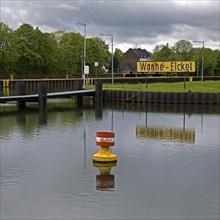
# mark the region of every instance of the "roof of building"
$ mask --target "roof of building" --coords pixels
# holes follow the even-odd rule
[[[149,57],[150,55],[150,53],[145,49],[138,48],[134,49],[130,49],[133,50],[134,54],[135,53],[140,57]]]

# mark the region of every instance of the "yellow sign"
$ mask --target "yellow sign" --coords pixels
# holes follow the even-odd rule
[[[144,62],[137,62],[137,72],[195,72],[195,61],[169,61],[165,62],[161,61],[162,62],[155,62],[148,61]]]

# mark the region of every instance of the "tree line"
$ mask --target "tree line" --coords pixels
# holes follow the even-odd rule
[[[197,67],[196,66],[197,75],[201,75],[202,67],[202,57],[204,57],[203,64],[204,71],[205,75],[211,76],[215,76],[220,75],[220,50],[213,50],[209,48],[205,48],[201,47],[193,47],[192,43],[189,41],[185,40],[181,40],[177,42],[176,42],[173,47],[169,47],[169,45],[168,44],[164,45],[156,45],[153,52],[151,56],[151,60],[158,61],[189,61],[193,60],[197,62],[196,63]]]
[[[66,33],[65,31],[61,30],[51,33],[44,33],[39,30],[39,28],[34,28],[29,24],[22,24],[17,30],[13,30],[3,23],[0,23],[0,74],[41,74],[45,75],[56,74],[81,74],[83,66],[83,55],[84,37],[77,33],[72,32]],[[89,65],[91,74],[96,72],[103,73],[104,71],[103,66],[107,65],[112,66],[108,64],[111,59],[111,54],[109,51],[109,47],[104,41],[97,37],[86,39],[86,65]],[[118,66],[121,61],[116,57],[124,54],[118,49],[116,49],[114,58],[115,62],[118,61]],[[93,66],[95,62],[98,62],[98,67]],[[117,68],[116,64],[115,68]]]
[[[80,33],[70,32],[65,32],[64,30],[60,30],[50,33],[41,32],[38,27],[34,28],[31,24],[22,24],[18,29],[14,30],[4,23],[0,22],[0,74],[4,75],[7,74],[27,75],[34,74],[40,75],[75,74],[81,74],[83,69],[83,54],[84,38]],[[198,64],[198,69],[201,69],[202,48],[193,48],[193,45],[189,41],[181,40],[175,43],[174,47],[169,47],[169,45],[156,45],[150,59],[154,61],[185,60],[195,60]],[[111,73],[111,54],[109,51],[109,46],[101,39],[97,37],[86,39],[86,65],[89,65],[90,73],[97,74],[106,72],[103,67],[107,66],[107,68]],[[208,75],[219,75],[220,71],[220,51],[206,48],[204,50],[204,72]],[[114,67],[114,72],[119,72],[123,71],[123,65],[125,60],[123,52],[120,49],[116,48],[114,54]],[[98,68],[93,64],[98,61]]]

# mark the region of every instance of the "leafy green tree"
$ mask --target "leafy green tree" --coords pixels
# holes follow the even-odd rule
[[[175,54],[175,60],[180,60],[178,61],[184,60],[182,61],[187,61],[192,59],[192,47],[193,47],[191,43],[191,42],[185,40],[181,40],[177,42],[176,42],[173,48],[173,50]]]
[[[200,74],[201,70],[201,64],[202,56],[201,49],[199,48],[193,48],[192,51],[192,60],[196,61],[196,74],[198,77],[201,73]]]
[[[63,52],[64,64],[64,72],[68,74],[75,74],[81,72],[82,68],[83,48],[83,37],[78,33],[63,33],[60,40],[59,45],[61,49],[62,47]]]
[[[82,73],[83,61],[83,55],[84,37],[78,33],[66,33],[63,29],[52,33],[44,33],[39,30],[39,28],[34,28],[29,24],[23,24],[15,31],[0,21],[0,74],[8,74],[14,73],[21,74],[41,74],[45,75],[64,74],[77,74]],[[220,51],[206,48],[193,48],[191,42],[184,40],[180,40],[174,44],[174,47],[170,48],[168,44],[164,45],[156,45],[150,60],[159,61],[186,60],[193,60],[197,61],[197,65],[198,75],[201,75],[202,63],[202,54],[204,51],[204,76],[209,75],[220,75]],[[109,64],[110,68],[109,70],[111,73],[111,54],[109,51],[109,45],[106,45],[104,41],[97,37],[86,39],[87,46],[86,49],[86,65],[89,65],[90,69],[90,73],[104,73],[103,66]],[[121,69],[124,62],[124,54],[117,47],[114,53],[114,72],[120,72]],[[95,62],[99,63],[98,67],[93,66]]]
[[[111,56],[111,55],[108,50],[108,45],[106,45],[104,41],[97,37],[93,38],[87,39],[87,65],[91,66],[90,67],[90,73],[91,73],[95,74],[97,70],[97,73],[103,73],[104,71],[102,67],[110,60]],[[98,66],[96,70],[96,68],[94,65],[95,62],[98,62]]]
[[[39,52],[40,55],[43,62],[42,63],[42,68],[43,74],[63,74],[64,72],[63,65],[64,67],[64,57],[62,51],[62,50],[59,46],[57,41],[54,38],[52,34],[46,33],[41,34],[41,39],[38,52]]]
[[[50,74],[54,74],[64,71],[60,67],[60,64],[62,68],[62,55],[61,51],[58,46],[58,42],[54,38],[52,34],[46,33],[42,33],[38,28],[34,29],[31,25],[27,24],[22,24],[15,32],[18,37],[18,46],[19,56],[17,62],[17,67],[16,72],[19,74],[41,74],[46,75]]]
[[[118,73],[122,71],[122,67],[124,63],[125,57],[124,59],[124,55],[123,53],[120,49],[116,48],[114,55],[114,72],[117,72]]]
[[[17,45],[18,39],[11,28],[10,28],[5,24],[1,22],[0,25],[0,72],[1,74],[5,74],[14,73],[16,68],[16,66],[15,64],[18,58],[18,50]]]
[[[18,46],[19,56],[17,64],[17,68],[16,72],[20,74],[23,74],[38,73],[39,69],[37,68],[36,67],[39,62],[41,57],[40,56],[36,51],[37,43],[36,37],[34,29],[31,25],[27,24],[22,24],[15,32],[18,37],[19,37]]]
[[[155,47],[152,55],[151,56],[151,60],[156,61],[167,61],[174,60],[174,52],[171,47],[170,49],[168,44],[168,43],[165,45],[156,45],[156,47]]]
[[[216,55],[215,57],[215,53],[209,48],[205,48],[204,51],[204,76],[207,75],[211,75],[213,76],[215,72],[216,67],[217,69],[218,60]]]
[[[171,60],[180,61],[186,61],[195,60],[196,62],[197,75],[201,77],[202,67],[202,53],[204,52],[204,62],[203,66],[204,70],[204,76],[213,75],[220,75],[220,51],[218,50],[214,50],[214,51],[209,48],[204,48],[203,52],[203,48],[193,48],[192,44],[188,41],[184,40],[181,40],[175,43],[173,48],[169,48],[168,45],[156,45],[154,49],[153,53],[151,56],[151,60],[158,61],[173,61]]]
[[[66,32],[63,30],[59,30],[50,34],[50,37],[52,41],[51,44],[52,51],[54,52],[54,70],[52,70],[56,73],[63,74],[68,74],[68,72],[66,66],[65,59],[65,55],[64,46],[62,44],[62,40],[63,34]]]
[[[216,66],[214,70],[214,73],[213,74],[217,76],[217,75],[220,76],[220,50],[215,50],[213,51],[214,55],[215,59],[216,57]]]
[[[202,56],[203,52],[204,52],[204,62],[203,66],[204,70],[204,76],[209,76],[220,75],[220,51],[218,50],[212,50],[209,48],[204,48],[204,51],[203,50],[203,48],[193,48],[193,53],[192,60],[195,60],[197,63],[197,75],[200,76],[201,76],[202,72]]]

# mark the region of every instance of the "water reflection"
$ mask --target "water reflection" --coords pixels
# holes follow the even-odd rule
[[[157,139],[170,140],[182,142],[195,143],[195,131],[194,129],[190,129],[172,128],[157,127],[141,126],[136,126],[136,137],[139,138],[150,138]]]
[[[39,116],[39,125],[46,125],[47,123],[47,108],[44,106],[39,106],[38,112]]]
[[[145,103],[135,103],[115,102],[107,102],[109,103],[105,103],[105,107],[109,108],[110,109],[122,111],[122,114],[124,111],[129,112],[151,112],[158,113],[184,113],[189,115],[196,114],[219,114],[220,110],[220,105],[200,105],[192,104],[194,105],[186,104],[165,104]]]
[[[17,114],[17,123],[18,125],[22,125],[22,126],[26,125],[26,113],[24,112],[19,112],[21,113]]]
[[[95,104],[95,106],[75,106],[73,99],[61,100],[49,102],[46,109],[39,109],[37,104],[27,105],[26,109],[18,112],[15,105],[0,105],[1,173],[1,196],[2,200],[1,217],[5,219],[122,219],[219,219],[219,145],[219,115],[218,106],[194,106],[190,107],[182,105],[157,105],[117,103],[111,103]],[[100,130],[109,130],[114,127],[117,145],[116,152],[120,157],[120,164],[109,164],[91,163],[92,156],[97,150],[95,143],[95,131]],[[196,135],[196,141],[191,143],[181,142],[170,134],[176,133],[186,136],[187,130]],[[136,129],[140,129],[139,136],[143,135],[141,141],[135,134]],[[170,142],[162,136],[162,132],[169,134]]]
[[[87,143],[86,139],[86,135],[87,137],[86,132],[87,134],[86,129],[86,118],[85,111],[83,111],[83,147],[84,157],[83,155],[84,160],[83,158],[84,164],[84,169],[86,169],[86,163],[87,165],[86,158],[87,146],[86,141]]]
[[[97,103],[99,102],[95,103],[95,118],[101,120],[103,117],[103,103]]]
[[[99,169],[99,173],[100,174],[96,175],[96,189],[100,191],[113,191],[113,190],[115,187],[115,177],[112,173],[111,175],[111,169],[117,165],[117,163],[116,162],[112,163],[101,163],[93,162],[93,166]]]
[[[186,115],[187,114],[183,113],[183,124],[182,128],[164,127],[160,127],[160,125],[156,126],[148,126],[148,112],[146,112],[146,114],[145,125],[137,125],[136,128],[136,137],[139,138],[150,138],[157,139],[177,141],[182,142],[195,143],[195,129],[186,129]]]
[[[9,88],[7,87],[5,88],[3,88],[3,96],[9,96],[10,92],[9,93]]]

